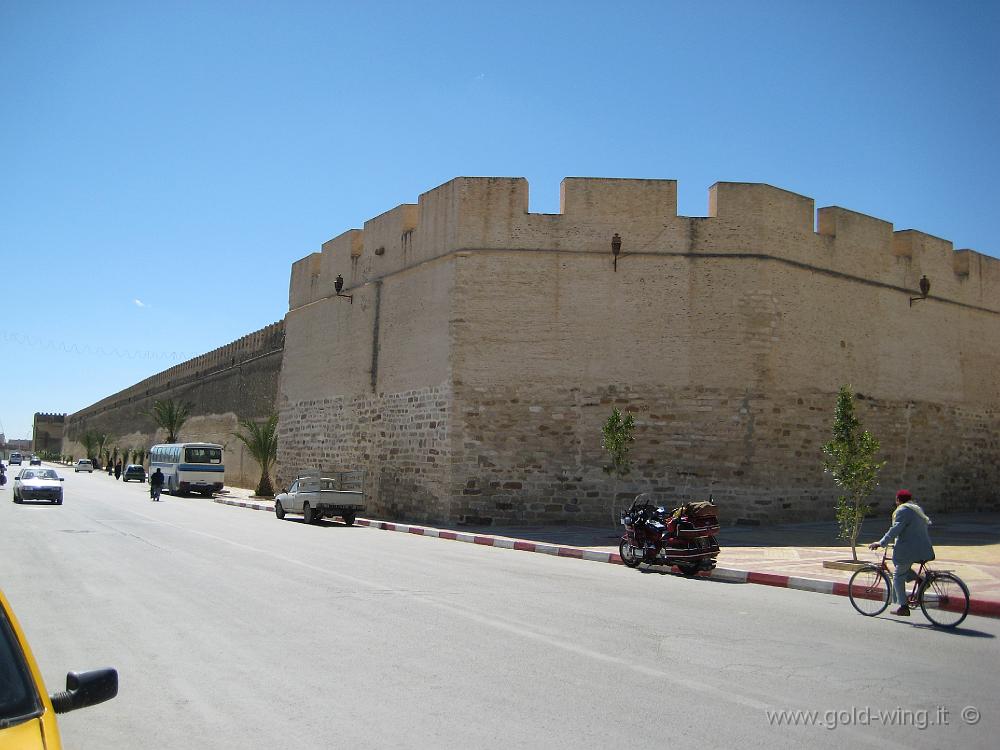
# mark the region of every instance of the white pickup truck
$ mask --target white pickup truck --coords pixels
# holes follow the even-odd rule
[[[278,519],[283,519],[287,513],[302,514],[305,522],[311,524],[325,517],[340,516],[347,526],[353,525],[358,514],[364,512],[365,508],[361,476],[362,472],[344,472],[329,476],[301,476],[294,480],[288,490],[275,497],[275,514]]]

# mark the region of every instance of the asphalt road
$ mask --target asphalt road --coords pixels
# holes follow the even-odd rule
[[[700,580],[324,522],[314,526],[193,498],[148,499],[145,485],[123,485],[103,475],[66,475],[64,506],[13,505],[9,483],[0,494],[0,581],[30,638],[51,692],[62,688],[66,671],[114,665],[120,672],[120,694],[114,701],[59,717],[66,748],[512,748],[817,747],[995,747],[1000,723],[1000,700],[995,689],[1000,621],[970,617],[957,633],[931,629],[918,611],[909,619],[860,617],[843,597]],[[780,711],[817,712],[810,726],[778,726]]]

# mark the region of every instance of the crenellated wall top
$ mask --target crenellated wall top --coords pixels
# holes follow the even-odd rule
[[[284,321],[279,321],[240,338],[226,345],[174,366],[104,399],[70,416],[76,419],[134,399],[148,397],[189,380],[205,376],[240,364],[275,351],[282,350],[284,345]]]
[[[709,188],[707,217],[689,217],[677,215],[677,183],[673,180],[586,178],[566,178],[561,182],[559,214],[541,214],[528,212],[528,183],[524,178],[458,177],[419,196],[417,204],[402,204],[324,243],[320,250],[293,263],[288,302],[291,310],[333,294],[336,276],[344,278],[346,290],[416,265],[460,251],[555,251],[608,254],[613,234],[621,236],[623,253],[723,256],[764,256],[915,291],[923,275],[931,279],[933,295],[1000,312],[1000,260],[968,249],[955,250],[951,242],[912,229],[896,231],[890,222],[835,206],[816,209],[814,199],[765,184],[720,182]]]

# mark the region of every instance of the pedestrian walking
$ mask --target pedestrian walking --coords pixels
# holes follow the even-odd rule
[[[150,494],[153,501],[159,501],[164,481],[164,475],[158,467],[149,479],[150,489]]]
[[[898,608],[891,613],[902,617],[910,615],[906,591],[906,583],[916,577],[912,570],[912,564],[934,560],[935,556],[928,530],[931,521],[920,507],[913,500],[912,495],[908,490],[902,489],[897,492],[895,500],[896,506],[892,516],[892,525],[880,541],[868,545],[870,549],[874,550],[881,546],[886,546],[894,540],[893,555],[894,571],[892,585],[894,598]]]
[[[116,480],[120,480],[121,476],[123,472],[123,462],[119,459],[115,465],[114,472]]]
[[[113,463],[109,456],[107,463],[107,472],[108,476],[112,476],[113,474]]]

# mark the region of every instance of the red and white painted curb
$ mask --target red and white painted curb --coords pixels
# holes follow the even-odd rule
[[[623,564],[619,553],[540,543],[516,539],[438,529],[434,528],[360,518],[355,521],[356,525],[385,530],[488,546],[619,565]],[[733,569],[717,568],[709,573],[701,573],[701,577],[736,583],[754,584],[793,589],[847,597],[849,587],[843,582]],[[981,616],[1000,618],[1000,601],[971,598],[969,613]],[[217,503],[273,512],[273,505],[216,498]]]

